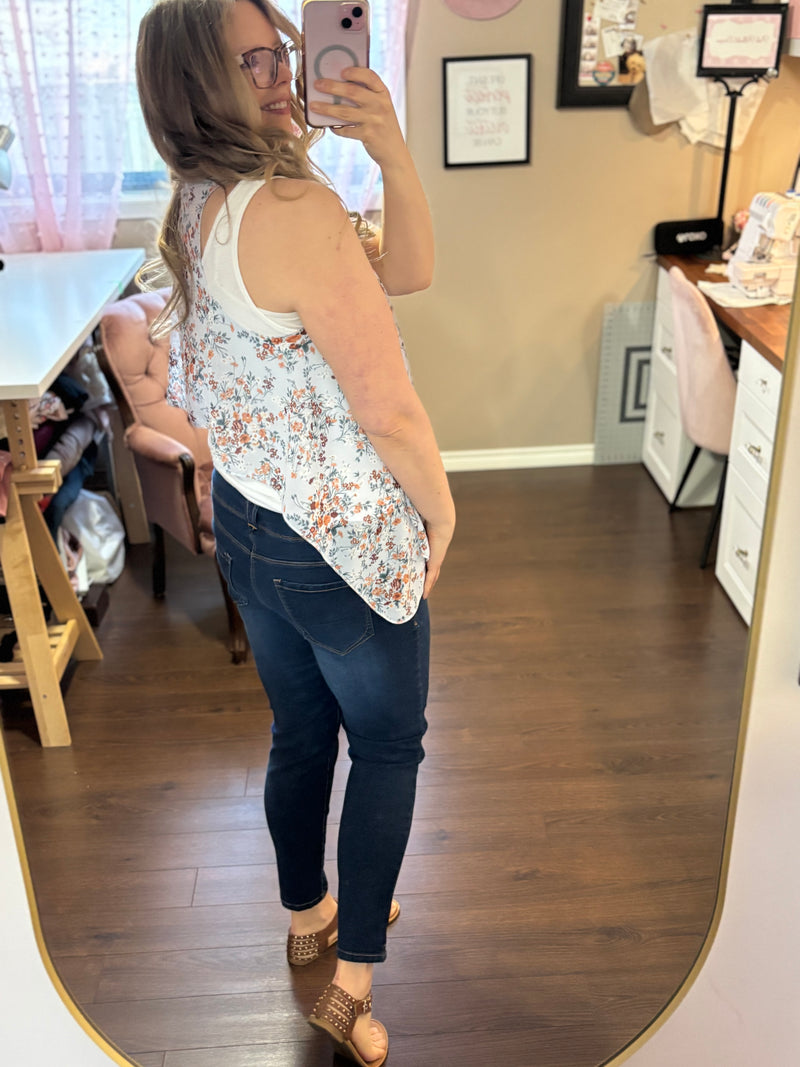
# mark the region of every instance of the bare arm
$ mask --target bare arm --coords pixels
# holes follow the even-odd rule
[[[365,68],[350,68],[343,73],[344,81],[320,80],[315,83],[316,89],[352,99],[357,107],[313,103],[314,110],[352,125],[335,128],[334,133],[340,137],[361,140],[369,154],[380,166],[384,185],[383,225],[379,244],[380,258],[373,262],[374,269],[390,294],[399,295],[425,289],[431,284],[434,264],[434,245],[432,223],[427,201],[414,163],[403,137],[388,90],[377,74]]]
[[[410,498],[425,524],[432,545],[424,596],[432,589],[453,532],[455,519],[453,502],[431,424],[406,372],[391,309],[348,218],[337,198],[325,187],[308,182],[302,197],[282,201],[269,194],[255,197],[240,239],[240,262],[244,279],[256,303],[276,310],[290,308],[298,312],[307,331],[336,376],[353,413],[378,454]],[[270,249],[269,262],[260,270],[257,258],[250,258],[248,250]],[[260,288],[267,274],[269,293]]]

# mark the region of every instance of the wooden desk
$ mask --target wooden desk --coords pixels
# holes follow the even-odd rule
[[[716,318],[737,336],[751,344],[770,363],[782,372],[789,327],[791,305],[766,305],[749,308],[726,308],[709,299],[708,302]],[[657,259],[658,265],[668,270],[673,266],[679,267],[694,285],[700,280],[719,281],[719,276],[705,273],[710,261],[694,257],[683,257],[675,255],[659,255]]]
[[[774,444],[791,305],[766,305],[743,309],[722,307],[706,296],[707,302],[717,320],[742,341],[715,568],[715,574],[748,625],[751,618]],[[642,460],[669,500],[673,499],[693,446],[682,430],[675,368],[672,359],[671,297],[667,271],[677,265],[695,285],[701,278],[715,279],[706,273],[708,262],[697,257],[658,256],[658,289],[650,381]],[[703,450],[696,465],[705,464],[700,473],[716,498],[720,460]],[[710,498],[696,494],[693,504],[712,503]]]
[[[44,494],[55,492],[61,482],[60,464],[38,461],[27,402],[41,396],[100,320],[105,305],[119,297],[145,258],[142,248],[101,251],[4,255],[5,268],[0,275],[3,309],[3,340],[0,349],[0,405],[4,413],[13,468],[5,523],[0,526],[0,559],[19,647],[19,658],[10,663],[0,663],[0,689],[29,688],[42,746],[69,746],[70,735],[59,681],[72,654],[79,659],[102,659],[102,652],[64,570],[55,544],[37,503]],[[40,581],[59,623],[46,627],[38,589]]]

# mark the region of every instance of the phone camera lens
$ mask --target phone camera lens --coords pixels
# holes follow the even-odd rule
[[[352,9],[352,14],[354,18],[360,18],[363,13],[362,7],[357,6]]]
[[[352,25],[352,20],[346,17],[341,20],[341,24],[344,29],[350,29]]]

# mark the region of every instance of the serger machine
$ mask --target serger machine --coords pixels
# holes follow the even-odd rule
[[[793,293],[800,237],[800,196],[761,192],[754,196],[749,209],[749,216],[735,251],[729,262],[728,270],[730,282],[748,296],[761,299],[771,298],[789,299]]]

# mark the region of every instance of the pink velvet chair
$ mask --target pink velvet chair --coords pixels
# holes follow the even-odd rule
[[[676,510],[681,492],[701,450],[706,449],[725,458],[716,500],[700,561],[701,569],[706,566],[722,506],[733,422],[736,384],[714,316],[705,298],[677,266],[669,270],[674,336],[673,351],[676,368],[681,422],[685,433],[695,447],[670,509]]]
[[[153,345],[148,336],[149,325],[167,302],[165,291],[133,294],[108,306],[100,323],[98,357],[113,388],[125,427],[125,442],[134,455],[147,517],[155,532],[153,587],[156,597],[164,596],[166,584],[164,530],[193,553],[214,557],[215,546],[212,524],[211,476],[212,464],[206,431],[192,427],[185,412],[167,403],[168,341]],[[219,576],[229,621],[229,645],[234,663],[245,661],[249,647],[236,605],[230,600],[224,580]]]

